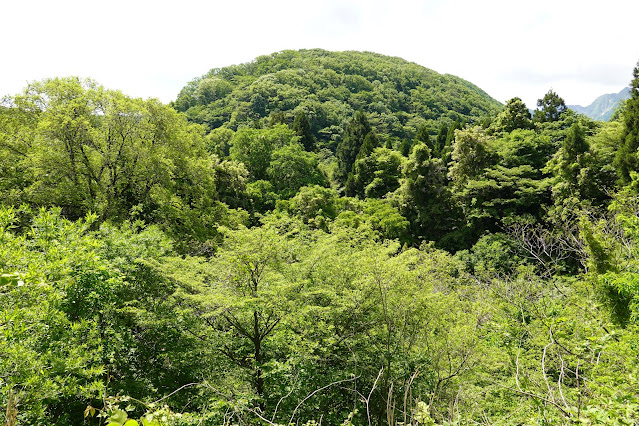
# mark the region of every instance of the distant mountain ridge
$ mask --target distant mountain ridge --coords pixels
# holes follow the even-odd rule
[[[630,98],[630,89],[627,87],[615,94],[608,94],[602,95],[597,98],[589,105],[585,107],[577,105],[568,105],[568,107],[576,112],[583,114],[595,120],[602,121],[608,121],[621,102]]]

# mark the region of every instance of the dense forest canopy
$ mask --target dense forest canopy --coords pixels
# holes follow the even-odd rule
[[[342,136],[349,117],[359,110],[365,111],[374,129],[383,142],[391,139],[412,138],[422,125],[435,134],[442,122],[473,121],[500,110],[500,104],[474,85],[455,76],[441,74],[405,60],[371,53],[353,52],[332,52],[317,50],[285,51],[260,57],[249,63],[212,70],[203,76],[195,79],[183,88],[173,105],[179,111],[185,112],[191,121],[207,125],[209,129],[223,126],[235,130],[240,126],[267,118],[292,123],[295,116],[303,112],[309,118],[312,131],[322,146],[331,146]]]
[[[517,96],[502,106],[472,84],[401,60],[367,52],[283,51],[246,64],[214,70],[186,85],[173,105],[133,98],[80,78],[55,78],[32,83],[18,95],[5,98],[0,109],[0,406],[4,425],[292,425],[635,424],[639,421],[639,361],[636,356],[639,332],[639,62],[632,73],[631,96],[609,122],[596,122],[571,110],[554,90],[541,95],[533,114]]]

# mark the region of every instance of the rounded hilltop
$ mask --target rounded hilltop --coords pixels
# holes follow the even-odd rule
[[[182,90],[173,105],[177,110],[185,112],[190,120],[207,125],[211,129],[223,126],[235,129],[245,124],[253,124],[259,120],[279,120],[290,124],[298,112],[304,112],[309,118],[313,133],[320,143],[329,144],[341,135],[348,120],[359,109],[367,113],[373,127],[382,140],[409,138],[415,135],[417,129],[424,126],[434,135],[443,122],[465,121],[474,122],[501,109],[501,104],[475,85],[458,77],[440,73],[403,59],[374,53],[352,51],[336,52],[314,49],[310,50],[287,50],[259,57],[248,63],[213,69],[188,83]]]

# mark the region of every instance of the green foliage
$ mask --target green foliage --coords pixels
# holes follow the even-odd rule
[[[456,256],[462,260],[467,266],[467,271],[478,276],[503,276],[514,275],[519,268],[525,263],[525,256],[520,247],[514,239],[502,233],[488,234],[481,237],[470,250],[457,252]]]
[[[118,395],[105,398],[103,407],[99,409],[90,405],[85,408],[84,413],[85,421],[95,418],[99,419],[100,423],[104,420],[108,426],[162,426],[190,424],[189,419],[191,416],[173,412],[167,405],[160,406],[157,402],[146,403],[129,396],[122,396]],[[144,415],[139,418],[139,422],[133,418],[133,411],[139,411],[139,409],[145,409]]]
[[[597,173],[594,169],[595,161],[583,130],[576,122],[567,132],[567,137],[563,140],[560,148],[549,162],[546,169],[555,176],[552,183],[553,198],[557,209],[574,209],[576,204],[572,200],[581,200],[585,203],[591,200],[598,201],[606,196],[602,191],[607,185],[603,182],[596,182]]]
[[[76,309],[72,309],[75,298],[72,289],[92,277],[100,277],[99,287],[93,291],[111,291],[118,285],[117,272],[113,271],[96,256],[95,250],[100,244],[91,236],[83,236],[95,217],[73,223],[60,219],[60,211],[47,212],[43,211],[34,218],[32,226],[25,234],[17,235],[11,231],[16,219],[16,210],[2,208],[0,212],[0,272],[0,350],[3,355],[0,362],[0,400],[12,400],[20,422],[35,424],[40,421],[77,423],[69,409],[80,409],[81,404],[101,395],[105,370],[102,357],[104,342],[99,333],[98,319],[91,315],[78,318]],[[95,302],[97,293],[90,296]]]
[[[465,131],[458,131],[454,144],[453,157],[449,171],[454,198],[460,205],[471,231],[477,239],[483,230],[496,231],[509,220],[521,218],[540,220],[544,217],[543,205],[549,202],[549,184],[544,167],[552,151],[552,144],[549,138],[530,130],[518,129],[501,137],[489,137],[479,127]]]
[[[400,210],[409,221],[412,238],[416,240],[423,238],[429,240],[438,240],[452,227],[445,222],[451,223],[451,210],[445,185],[445,168],[440,159],[432,158],[430,148],[424,143],[417,143],[413,148],[408,160],[404,164],[400,188],[397,192],[396,200],[400,206]]]
[[[610,206],[610,210],[614,215],[614,220],[611,224],[603,221],[593,224],[582,218],[581,229],[588,257],[588,265],[594,273],[593,279],[601,286],[604,296],[611,307],[612,315],[618,323],[625,324],[631,320],[635,323],[639,317],[639,289],[636,285],[639,281],[639,271],[637,261],[637,241],[639,237],[639,219],[636,213],[638,177],[633,171],[631,183],[620,192]]]
[[[465,130],[456,132],[451,157],[452,161],[448,173],[448,177],[451,181],[453,188],[461,188],[468,180],[478,176],[491,161],[488,151],[487,143],[489,138],[486,134],[484,130],[477,126]]]
[[[269,117],[273,114],[282,114],[286,123],[290,123],[303,112],[306,116],[313,136],[320,146],[330,147],[334,151],[336,142],[344,130],[347,118],[362,108],[369,116],[372,127],[383,142],[393,138],[411,138],[422,122],[435,131],[442,120],[453,121],[460,119],[474,120],[497,111],[500,105],[480,89],[466,81],[450,75],[443,75],[404,60],[370,53],[354,52],[332,52],[316,50],[284,51],[260,57],[249,63],[213,70],[187,84],[172,105],[179,111],[185,112],[189,119],[213,129],[227,123],[234,130],[255,120]],[[308,149],[307,145],[303,136],[302,143]]]
[[[251,230],[239,230],[228,234],[219,252],[204,265],[204,273],[210,276],[209,284],[193,282],[185,282],[188,292],[181,296],[199,306],[194,313],[203,320],[220,339],[224,348],[222,352],[230,362],[249,374],[252,388],[258,398],[263,399],[267,394],[266,368],[271,356],[269,346],[273,336],[277,336],[287,317],[292,313],[301,283],[286,276],[286,264],[292,261],[294,247],[268,228],[255,228]],[[174,270],[169,272],[177,279],[181,280]]]
[[[504,111],[497,115],[491,126],[491,130],[495,132],[504,132],[509,133],[516,129],[532,129],[533,127],[532,117],[527,107],[520,98],[516,97],[507,101]]]
[[[236,133],[231,130],[226,128],[221,127],[211,130],[206,137],[206,147],[208,152],[215,154],[219,157],[229,157],[230,152],[231,141]]]
[[[537,133],[530,130],[515,130],[496,139],[491,144],[491,149],[498,157],[500,162],[507,167],[515,167],[525,165],[529,165],[537,171],[543,169],[554,153],[555,148],[550,137],[543,133]]]
[[[378,200],[372,199],[366,201],[363,207],[363,212],[367,221],[373,229],[379,232],[384,239],[393,239],[406,240],[406,233],[409,223],[391,204],[383,200]]]
[[[407,233],[409,222],[390,201],[386,200],[372,199],[361,201],[357,199],[347,198],[340,199],[341,209],[330,229],[354,229],[372,239],[399,239],[403,241],[407,241]]]
[[[243,163],[249,172],[250,176],[253,180],[267,179],[267,170],[271,161],[273,153],[276,149],[285,147],[293,143],[297,143],[298,138],[293,131],[284,125],[277,125],[268,129],[242,128],[237,131],[231,141],[230,155],[233,160]]]
[[[249,177],[249,173],[243,163],[228,159],[220,160],[214,159],[214,171],[218,188],[217,192],[221,202],[232,208],[248,210],[250,206],[250,202],[248,194]]]
[[[259,213],[268,211],[274,209],[278,200],[280,199],[278,195],[275,191],[272,182],[265,180],[258,180],[247,185],[247,196],[249,197],[251,205],[253,211]]]
[[[338,163],[338,179],[342,182],[346,182],[346,179],[351,172],[356,159],[359,155],[360,151],[365,140],[368,140],[369,145],[368,149],[372,148],[372,141],[369,135],[372,131],[365,113],[360,109],[350,121],[346,129],[343,140],[337,145],[336,155]]]
[[[74,222],[61,218],[59,210],[41,211],[33,217],[31,225],[20,232],[13,231],[19,211],[2,209],[0,268],[2,275],[0,306],[2,359],[0,366],[0,399],[6,402],[8,394],[17,406],[18,416],[25,424],[81,424],[83,406],[97,406],[112,393],[135,393],[140,399],[193,380],[198,370],[193,340],[171,331],[176,319],[169,298],[173,289],[147,266],[173,250],[171,242],[155,227],[143,228],[139,221],[121,228],[104,224],[98,231],[89,231],[95,223],[95,216]]]
[[[32,84],[20,95],[11,98],[9,119],[12,125],[2,130],[0,151],[13,166],[10,170],[29,179],[8,179],[1,187],[4,205],[61,206],[64,216],[75,219],[95,211],[100,221],[111,220],[121,221],[132,217],[160,225],[184,242],[184,250],[191,250],[208,240],[216,237],[216,223],[234,214],[216,200],[216,185],[212,160],[207,156],[201,127],[187,123],[185,117],[157,101],[128,98],[119,92],[106,90],[92,81],[69,78],[46,80]]]
[[[293,143],[273,151],[269,166],[266,172],[276,192],[280,194],[282,198],[291,198],[302,186],[317,185],[322,185],[324,182],[324,178],[318,170],[318,163],[317,156],[313,153],[305,151],[301,144],[297,143]]]
[[[519,98],[512,98],[499,114],[495,103],[468,82],[375,54],[282,51],[243,65],[214,70],[187,85],[173,105],[185,115],[155,101],[134,99],[75,78],[35,82],[0,108],[0,402],[0,422],[10,425],[238,425],[597,424],[636,424],[639,420],[637,341],[639,310],[639,179],[632,167],[632,144],[625,145],[632,130],[634,94],[623,113],[624,122],[596,123],[567,109],[552,90],[539,103],[534,121]],[[627,170],[627,183],[619,192],[613,180]],[[214,128],[208,134],[186,119]]]
[[[304,147],[306,151],[314,151],[316,146],[316,142],[311,130],[311,125],[306,115],[303,111],[296,114],[292,127],[292,129],[297,135],[300,139],[300,142]]]
[[[354,162],[352,174],[347,185],[347,192],[351,195],[357,195],[362,198],[383,198],[397,189],[400,185],[399,181],[403,167],[404,159],[399,152],[386,148],[376,148],[369,155],[360,157]],[[360,151],[361,155],[365,144]]]
[[[553,122],[558,121],[567,109],[564,100],[560,97],[551,89],[545,94],[543,98],[537,100],[537,109],[534,114],[534,120],[537,122]]]
[[[298,217],[299,217],[306,223],[313,228],[325,229],[328,222],[334,219],[337,215],[337,201],[338,195],[336,191],[331,189],[322,187],[317,185],[301,187],[299,191],[290,201],[289,210]]]
[[[633,71],[633,79],[630,84],[631,92],[631,97],[626,102],[623,113],[623,117],[624,129],[622,137],[622,142],[619,147],[615,160],[615,165],[621,183],[625,185],[629,184],[631,180],[631,172],[638,170],[637,159],[637,150],[639,147],[639,62]]]
[[[428,145],[430,142],[431,137],[428,132],[428,128],[423,125],[418,128],[414,138],[417,142],[418,141],[422,142]]]

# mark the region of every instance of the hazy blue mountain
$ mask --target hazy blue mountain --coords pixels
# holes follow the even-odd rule
[[[606,94],[598,97],[589,105],[585,107],[577,105],[568,105],[569,108],[577,112],[585,115],[595,120],[604,121],[608,121],[621,102],[622,101],[630,98],[630,89],[627,87],[615,94]]]

